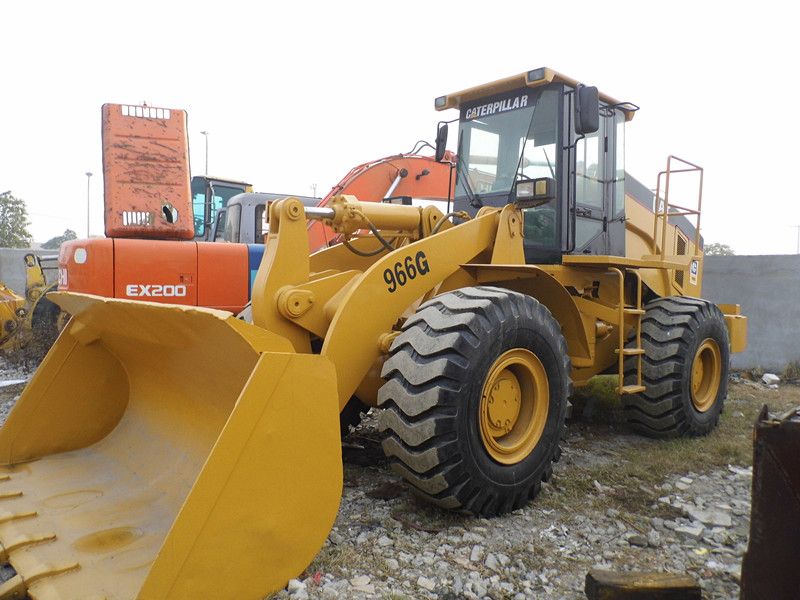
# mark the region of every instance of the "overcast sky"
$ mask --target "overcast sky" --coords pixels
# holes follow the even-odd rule
[[[738,254],[795,253],[800,219],[798,85],[796,13],[789,2],[501,2],[299,2],[80,2],[0,2],[0,193],[8,189],[27,202],[35,239],[41,242],[70,228],[86,235],[86,171],[91,171],[91,234],[102,234],[100,107],[104,102],[137,103],[188,110],[192,172],[201,174],[205,163],[202,130],[209,131],[211,174],[253,182],[257,191],[310,194],[314,183],[321,196],[355,164],[410,149],[420,137],[432,141],[440,114],[432,110],[434,97],[545,65],[642,107],[627,129],[627,170],[650,187],[670,152],[706,167],[702,229],[707,241],[730,244]]]

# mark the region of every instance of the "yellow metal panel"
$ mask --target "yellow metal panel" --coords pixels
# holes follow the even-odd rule
[[[321,354],[330,358],[337,367],[340,406],[344,406],[379,357],[380,353],[380,336],[389,331],[408,307],[443,280],[459,270],[460,264],[470,260],[493,243],[498,228],[499,212],[487,210],[482,216],[401,248],[394,252],[382,255],[358,280],[348,291],[331,323]],[[405,276],[401,282],[394,272],[405,272],[408,262],[418,272],[413,278]],[[419,272],[417,259],[427,265],[425,273]],[[387,280],[395,277],[396,285],[392,286]]]
[[[447,95],[445,104],[436,107],[437,111],[452,108],[459,109],[462,104],[496,94],[526,87],[536,87],[553,82],[559,82],[574,87],[578,85],[579,81],[549,68],[544,68],[544,78],[529,82],[527,76],[528,72],[526,72],[456,92]],[[604,93],[600,93],[600,99],[609,104],[619,104],[619,101]],[[632,111],[625,111],[627,120],[631,120],[636,112]]]
[[[728,330],[730,341],[730,352],[741,352],[746,349],[747,341],[747,317],[737,314],[725,314],[725,319]]]
[[[181,511],[138,597],[142,598],[192,599],[209,597],[258,598],[285,585],[289,577],[300,574],[317,553],[334,522],[342,491],[342,469],[335,373],[331,362],[320,356],[268,353],[262,355]],[[208,579],[212,572],[217,585]]]

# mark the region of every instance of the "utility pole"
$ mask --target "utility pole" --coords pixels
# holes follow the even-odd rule
[[[310,186],[312,190],[312,197],[316,197],[317,184],[315,183]]]
[[[208,158],[209,152],[208,137],[209,131],[202,131],[200,132],[205,138],[205,176],[208,177]]]
[[[90,236],[90,179],[93,173],[89,172],[86,172],[87,180],[87,236],[86,234],[87,240]]]

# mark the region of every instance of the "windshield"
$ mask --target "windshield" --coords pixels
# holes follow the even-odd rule
[[[531,178],[556,176],[556,133],[558,121],[559,91],[554,89],[547,89],[542,91],[517,91],[496,98],[480,100],[478,105],[465,107],[462,112],[458,154],[459,163],[456,196],[467,197],[473,205],[484,195],[508,195],[519,176]]]

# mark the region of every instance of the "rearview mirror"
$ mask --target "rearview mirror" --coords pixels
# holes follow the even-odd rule
[[[596,132],[599,128],[599,95],[597,87],[590,87],[579,84],[576,90],[575,101],[575,130],[578,135],[584,135]]]
[[[435,162],[441,162],[446,151],[446,147],[448,136],[448,123],[440,123],[438,128],[435,146]]]

